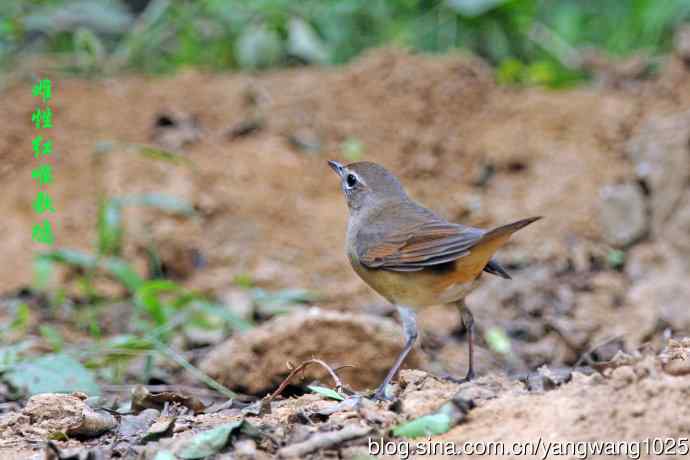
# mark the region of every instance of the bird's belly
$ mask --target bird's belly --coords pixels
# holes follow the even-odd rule
[[[463,298],[468,295],[471,291],[475,289],[477,284],[476,278],[474,281],[462,283],[455,283],[449,286],[442,291],[439,297],[441,301],[440,303],[447,303],[454,302]]]
[[[376,269],[369,269],[353,262],[353,267],[358,274],[367,284],[390,302],[397,305],[403,305],[415,308],[454,302],[463,298],[475,287],[477,281],[452,283],[449,287],[441,282],[438,274],[429,271],[409,272],[399,272]]]

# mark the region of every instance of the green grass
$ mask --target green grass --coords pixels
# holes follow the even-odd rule
[[[674,28],[690,16],[690,1],[686,0],[361,0],[252,0],[201,0],[193,2],[178,0],[153,0],[138,17],[116,0],[70,2],[63,0],[5,0],[0,19],[0,63],[7,63],[19,55],[36,52],[50,52],[60,55],[69,69],[79,73],[96,74],[127,70],[156,73],[173,71],[190,66],[213,70],[238,69],[258,69],[305,64],[339,64],[347,62],[367,48],[394,44],[425,52],[442,53],[457,49],[471,50],[499,68],[506,82],[536,83],[557,86],[579,80],[586,76],[580,69],[568,68],[556,48],[535,40],[532,32],[536,26],[549,31],[567,48],[596,47],[610,54],[624,56],[639,52],[655,55],[665,53],[670,49]]]

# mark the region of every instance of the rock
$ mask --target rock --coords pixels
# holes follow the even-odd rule
[[[690,173],[690,155],[688,147],[690,139],[690,112],[684,112],[661,118],[652,118],[642,125],[637,135],[630,140],[626,148],[628,155],[634,163],[637,176],[647,185],[651,193],[650,203],[652,218],[652,230],[655,235],[661,235],[664,225],[679,203],[687,184]]]
[[[176,151],[190,144],[192,144],[200,140],[202,131],[198,117],[195,115],[179,112],[179,113],[168,112],[170,113],[159,113],[156,117],[152,131],[152,141],[166,149]]]
[[[686,62],[690,61],[690,26],[685,24],[680,26],[679,26],[675,33],[674,38],[674,50],[677,55]]]
[[[671,216],[664,230],[664,239],[669,242],[672,247],[678,252],[685,256],[681,258],[686,262],[686,268],[690,268],[689,261],[690,263],[690,188],[688,188],[681,199],[679,205]]]
[[[627,298],[627,303],[633,305],[638,309],[642,309],[654,312],[656,317],[662,320],[670,326],[674,333],[685,332],[690,332],[690,310],[687,305],[690,298],[690,274],[678,268],[656,273],[642,280],[629,291]]]
[[[233,337],[215,348],[201,363],[202,370],[229,387],[253,394],[259,394],[271,391],[289,374],[288,363],[298,366],[301,362],[314,358],[321,359],[333,367],[352,365],[356,368],[347,368],[338,372],[344,384],[356,388],[372,388],[380,383],[402,348],[403,342],[401,327],[392,320],[371,315],[329,311],[316,308],[310,308],[274,318],[247,332]],[[319,366],[308,366],[304,373],[304,380],[317,379],[326,382],[331,380]],[[420,356],[414,350],[405,362],[408,367],[420,367]]]
[[[28,401],[23,413],[29,417],[34,427],[45,429],[47,433],[60,431],[65,432],[69,426],[77,424],[81,419],[83,411],[87,406],[84,400],[78,396],[62,394],[46,393],[32,396]]]
[[[16,420],[21,423],[28,422],[24,427],[20,423],[12,426],[15,432],[21,433],[25,438],[37,441],[44,441],[51,435],[55,433],[63,433],[73,437],[94,437],[115,427],[117,423],[114,417],[107,412],[97,411],[87,405],[85,395],[79,393],[67,394],[44,393],[32,396],[28,401],[22,412],[24,420]]]
[[[227,290],[220,295],[222,303],[232,310],[232,312],[244,319],[251,319],[254,313],[254,307],[251,295],[247,289],[233,288]]]
[[[637,281],[657,271],[662,270],[668,266],[668,258],[663,246],[655,242],[647,242],[636,245],[626,252],[625,273],[632,281]]]
[[[458,385],[448,381],[444,381],[433,377],[425,372],[417,370],[405,370],[400,372],[399,380],[400,386],[404,388],[399,395],[401,408],[399,412],[411,419],[434,412],[457,392]]]
[[[611,185],[603,187],[600,193],[601,198],[600,209],[600,222],[604,238],[609,244],[620,247],[628,246],[643,237],[648,229],[648,224],[645,199],[639,187],[633,184],[621,184],[619,185]]]
[[[481,406],[491,400],[508,395],[515,396],[526,395],[528,391],[523,383],[517,380],[510,378],[503,374],[497,373],[479,377],[475,380],[461,384],[456,395],[464,399],[473,401],[477,406]]]
[[[685,337],[678,341],[676,340],[670,340],[666,348],[660,353],[659,357],[663,370],[669,374],[678,376],[690,374],[690,338]]]
[[[615,272],[600,272],[593,276],[588,289],[577,293],[577,306],[574,310],[574,322],[568,321],[573,330],[570,335],[559,332],[563,337],[568,337],[569,343],[575,344],[575,350],[591,347],[591,344],[601,344],[597,349],[597,355],[610,353],[603,348],[603,344],[610,344],[613,350],[621,345],[626,349],[634,349],[647,341],[651,334],[655,332],[657,327],[658,311],[647,305],[626,297],[631,292],[623,275]],[[585,334],[583,343],[575,341],[583,331]],[[614,337],[620,337],[622,342],[610,340]]]
[[[632,366],[624,366],[616,368],[612,371],[611,376],[612,385],[617,389],[621,389],[635,382],[636,380],[636,375],[634,370]]]

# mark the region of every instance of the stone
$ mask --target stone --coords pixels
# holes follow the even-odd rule
[[[690,265],[690,187],[685,192],[679,204],[671,216],[664,229],[664,238],[673,248],[677,252],[683,255],[682,259],[686,260],[686,264]]]
[[[632,184],[621,184],[617,185],[610,185],[603,187],[600,193],[601,198],[600,209],[600,223],[605,240],[610,244],[619,247],[625,247],[637,241],[647,233],[648,229],[647,209],[644,196],[639,186]]]
[[[344,384],[358,389],[373,388],[381,382],[403,347],[402,328],[392,320],[372,315],[330,311],[314,307],[275,317],[253,329],[233,337],[213,349],[203,360],[200,366],[203,371],[228,387],[252,394],[260,394],[274,390],[289,373],[288,362],[297,367],[303,362],[313,358],[321,359],[333,368],[345,365],[355,366],[339,370],[338,374]],[[295,384],[303,377],[306,382],[316,379],[331,385],[331,379],[322,367],[310,364],[295,380]],[[418,368],[421,364],[421,354],[414,349],[405,361],[405,367]]]
[[[656,273],[640,281],[628,292],[627,303],[649,311],[656,312],[655,316],[669,325],[674,333],[690,333],[690,274],[680,269],[676,268]]]
[[[690,112],[682,112],[669,116],[651,118],[645,122],[634,137],[630,139],[626,147],[627,153],[634,165],[637,177],[647,185],[651,194],[650,199],[650,205],[652,217],[652,230],[655,236],[661,235],[664,225],[678,205],[686,187],[690,176],[690,152],[688,147],[690,139]]]
[[[686,62],[690,60],[690,26],[686,24],[679,26],[676,31],[674,35],[674,50],[677,55]]]

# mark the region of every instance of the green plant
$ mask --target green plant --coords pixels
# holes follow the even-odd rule
[[[366,49],[391,43],[426,52],[445,52],[460,48],[472,51],[500,68],[499,80],[503,82],[562,86],[582,79],[586,74],[561,54],[570,47],[576,54],[581,47],[595,47],[614,55],[628,55],[639,52],[658,54],[670,49],[674,27],[690,18],[690,4],[685,0],[405,0],[394,2],[383,0],[259,0],[248,2],[237,0],[202,0],[194,2],[179,0],[153,0],[139,16],[134,16],[116,0],[96,0],[91,2],[58,0],[38,1],[6,0],[0,22],[0,64],[27,50],[55,52],[68,57],[67,66],[75,71],[87,73],[108,72],[130,68],[148,72],[167,72],[186,66],[214,69],[257,69],[301,63],[320,64],[340,64],[348,61]],[[558,43],[546,43],[534,28],[547,29]]]

